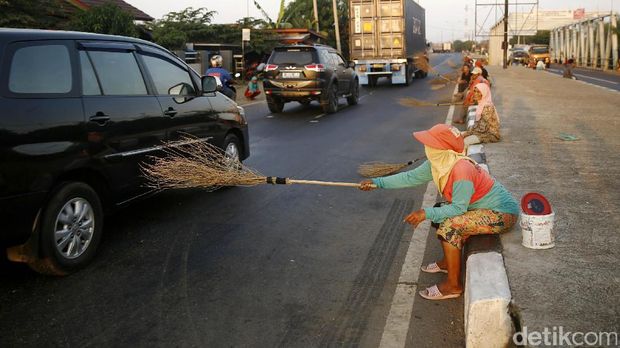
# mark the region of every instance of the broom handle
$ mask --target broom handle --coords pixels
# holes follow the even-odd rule
[[[352,187],[359,188],[360,187],[359,183],[337,182],[318,181],[314,180],[303,180],[287,179],[287,184],[303,184],[312,185],[331,186],[348,187]],[[373,188],[377,188],[376,185],[372,185]]]
[[[436,106],[444,106],[457,105],[461,105],[464,103],[462,102],[457,102],[453,103],[437,103]]]

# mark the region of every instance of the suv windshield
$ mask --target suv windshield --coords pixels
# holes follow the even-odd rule
[[[532,47],[531,49],[532,53],[538,54],[547,53],[548,53],[548,48],[546,47]]]
[[[277,50],[272,53],[270,64],[281,65],[288,64],[295,65],[305,65],[310,64],[314,62],[312,51],[307,50],[295,49],[290,49],[286,50]]]

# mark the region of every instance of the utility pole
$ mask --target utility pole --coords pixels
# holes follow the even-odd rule
[[[503,47],[503,69],[507,69],[508,47],[508,0],[505,0],[504,19],[504,37],[502,45]]]
[[[319,32],[319,28],[318,11],[317,0],[313,0],[314,16],[315,21],[316,25],[316,31]]]
[[[337,48],[338,51],[342,53],[341,50],[341,46],[339,30],[339,26],[337,8],[337,0],[332,0],[333,8],[334,23],[335,29],[335,33]]]

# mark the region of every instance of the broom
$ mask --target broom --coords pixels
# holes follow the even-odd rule
[[[413,98],[400,98],[399,100],[399,104],[406,106],[420,107],[425,106],[441,106],[460,105],[463,103],[461,102],[439,102],[435,103],[429,102],[424,101]]]
[[[411,165],[420,160],[420,158],[415,159],[415,160],[404,163],[391,164],[387,163],[379,162],[367,162],[360,165],[358,169],[358,173],[362,176],[371,178],[384,176],[396,173],[402,169],[407,167]]]
[[[347,187],[360,187],[359,183],[316,181],[318,180],[300,180],[278,177],[268,177],[234,159],[227,157],[224,151],[217,147],[189,136],[184,136],[181,140],[167,143],[162,148],[165,153],[164,157],[150,157],[152,163],[142,163],[142,172],[147,181],[146,186],[157,190],[181,188],[204,188],[211,191],[221,187],[230,186],[254,186],[262,184],[281,184],[285,185],[298,184]]]

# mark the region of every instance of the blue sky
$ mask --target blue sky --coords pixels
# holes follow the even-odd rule
[[[421,0],[417,1],[426,9],[427,33],[427,41],[445,41],[465,38],[465,19],[467,19],[469,32],[473,31],[475,14],[476,0]],[[202,7],[219,12],[215,15],[214,22],[219,23],[231,23],[248,14],[252,17],[263,17],[254,5],[252,0],[185,0],[165,1],[143,0],[124,0],[155,18],[160,18],[165,14],[172,11],[178,11],[191,6],[195,8]],[[586,12],[603,11],[608,11],[613,7],[616,12],[620,12],[620,0],[539,0],[539,6],[540,10],[573,10],[579,8],[585,8]],[[276,18],[280,0],[257,0],[272,18]],[[508,0],[512,3],[528,3],[535,2],[535,0]],[[488,10],[482,14],[483,8],[479,6],[478,17],[487,16]],[[495,0],[478,0],[478,3],[487,2],[495,2]],[[520,6],[523,12],[528,6]],[[510,12],[515,8],[511,6]],[[467,5],[468,11],[464,11]]]

